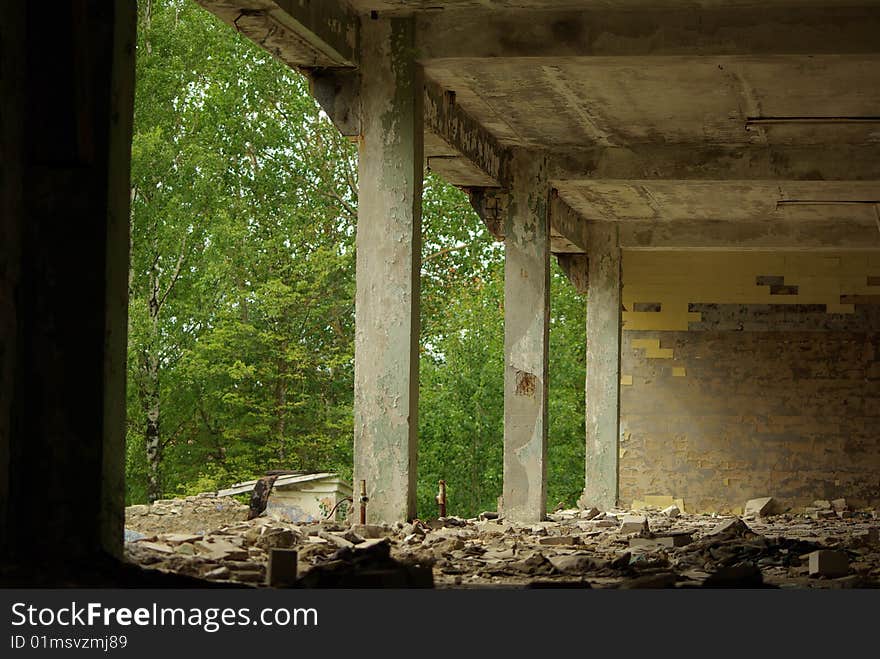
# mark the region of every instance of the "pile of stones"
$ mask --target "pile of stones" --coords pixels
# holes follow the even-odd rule
[[[570,586],[600,588],[713,587],[871,587],[880,585],[880,544],[876,514],[871,510],[851,511],[842,500],[809,508],[834,511],[835,515],[815,515],[815,511],[783,512],[771,497],[747,502],[743,517],[686,514],[675,505],[662,509],[600,511],[596,508],[561,510],[534,524],[514,523],[490,512],[468,520],[452,517],[392,525],[353,525],[327,521],[299,525],[268,514],[246,522],[247,507],[228,499],[212,512],[233,517],[212,530],[195,531],[190,521],[182,528],[173,523],[207,509],[208,496],[160,504],[180,511],[156,516],[169,521],[164,529],[142,520],[154,513],[127,516],[143,536],[126,544],[128,559],[140,565],[215,581],[262,585],[266,583],[266,566],[272,549],[296,549],[300,586],[421,586],[452,587],[517,586]]]

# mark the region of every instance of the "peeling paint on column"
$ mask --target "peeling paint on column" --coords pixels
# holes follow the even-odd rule
[[[617,505],[618,491],[618,449],[620,372],[621,264],[617,224],[594,223],[589,226],[589,271],[587,301],[586,404],[586,451],[585,488],[581,503],[586,506],[609,508]],[[632,384],[631,376],[627,376],[627,383]]]
[[[363,132],[359,146],[359,202],[357,236],[354,434],[355,458],[355,482],[366,480],[369,503],[367,508],[369,522],[395,522],[416,516],[416,452],[417,448],[419,291],[422,170],[422,141],[421,80],[412,57],[412,22],[403,19],[377,20],[366,19],[362,25],[361,111]]]
[[[503,513],[507,519],[522,521],[539,521],[546,512],[547,371],[548,367],[549,292],[549,232],[547,168],[544,155],[517,152],[512,160],[513,185],[510,191],[505,230],[505,384]]]

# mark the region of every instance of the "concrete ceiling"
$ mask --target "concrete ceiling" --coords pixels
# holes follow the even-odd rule
[[[584,221],[620,222],[622,226],[651,225],[632,234],[642,249],[650,247],[644,236],[654,236],[673,248],[676,241],[708,248],[709,244],[661,227],[696,226],[710,238],[736,244],[729,227],[740,223],[750,248],[791,243],[820,247],[829,235],[836,246],[848,242],[838,228],[852,226],[855,245],[877,221],[876,207],[866,203],[880,198],[880,0],[849,0],[844,7],[822,0],[297,0],[197,0],[284,61],[312,73],[331,72],[344,106],[358,94],[346,75],[359,67],[358,36],[361,24],[377,15],[412,15],[416,55],[425,72],[426,165],[462,188],[493,188],[510,183],[505,163],[514,147],[546,154],[558,209],[568,208],[556,227],[560,245],[582,246]],[[358,134],[350,111],[333,121]],[[800,227],[824,227],[822,235]],[[880,244],[876,230],[871,245]]]
[[[457,101],[465,111],[491,130],[504,145],[537,148],[563,148],[588,145],[617,146],[651,143],[675,143],[719,145],[778,144],[880,143],[880,122],[859,124],[745,125],[749,117],[859,117],[880,115],[880,58],[865,55],[823,56],[713,57],[629,57],[477,59],[425,63],[426,75],[446,89],[455,91]]]
[[[683,222],[710,220],[739,222],[850,221],[864,224],[875,222],[877,216],[873,204],[848,202],[854,201],[880,201],[880,181],[675,181],[667,180],[637,181],[577,180],[555,182],[560,196],[574,210],[585,218],[604,221],[632,222],[636,221]]]

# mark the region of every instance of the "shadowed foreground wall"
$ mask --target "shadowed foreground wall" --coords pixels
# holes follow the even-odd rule
[[[772,495],[788,506],[805,506],[815,499],[845,497],[857,506],[880,502],[880,307],[871,295],[880,295],[880,262],[871,254],[661,253],[630,252],[624,254],[624,327],[621,358],[620,499],[625,504],[652,494],[667,494],[682,498],[688,511],[738,511],[748,498]]]

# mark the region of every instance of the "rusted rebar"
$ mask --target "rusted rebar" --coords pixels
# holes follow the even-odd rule
[[[446,517],[446,506],[447,502],[446,497],[446,484],[445,480],[439,480],[439,491],[436,500],[438,504],[439,513],[439,517],[444,518]]]
[[[361,480],[360,507],[360,524],[366,524],[366,512],[368,499],[367,495],[366,486],[366,480]]]

